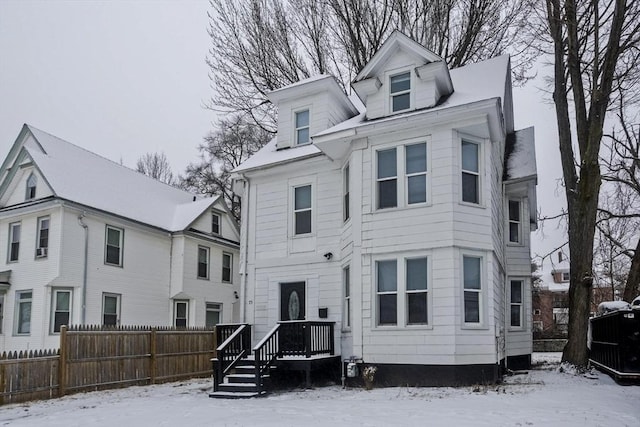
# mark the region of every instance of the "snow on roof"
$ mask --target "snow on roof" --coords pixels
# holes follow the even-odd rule
[[[505,180],[509,180],[528,177],[535,176],[537,172],[536,167],[534,133],[534,128],[530,127],[525,129],[517,131],[508,135],[506,147],[506,156]]]
[[[355,128],[369,124],[437,111],[487,99],[503,98],[509,70],[509,55],[503,55],[488,60],[450,70],[454,91],[444,102],[430,109],[414,111],[373,120],[366,120],[366,111],[363,104],[354,100],[357,96],[353,95],[348,97],[361,114],[340,123],[330,128],[311,136],[312,140],[315,137]],[[320,150],[312,144],[280,150],[276,150],[275,138],[237,168],[233,172],[239,172],[285,162],[314,155],[321,154]],[[478,81],[478,76],[482,76],[482,85]],[[317,80],[327,76],[316,76]],[[313,77],[302,82],[313,81]]]
[[[27,126],[37,143],[27,142],[24,147],[58,197],[170,231],[179,231],[184,229],[217,200],[218,196],[211,198],[198,198],[192,194],[163,183],[33,127]]]
[[[568,257],[563,255],[562,261],[558,261],[557,257],[551,256],[544,259],[540,268],[540,272],[541,288],[554,292],[564,292],[568,291],[570,283],[566,282],[556,283],[554,279],[553,273],[557,272],[568,273],[570,270]]]

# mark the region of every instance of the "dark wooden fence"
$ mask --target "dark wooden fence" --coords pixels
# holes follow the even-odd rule
[[[0,355],[0,404],[21,402],[30,400],[52,398],[75,392],[160,383],[190,378],[211,376],[212,372],[210,359],[215,357],[216,337],[214,328],[129,327],[108,328],[84,326],[78,327],[62,328],[60,336],[60,350],[32,352],[7,353]]]

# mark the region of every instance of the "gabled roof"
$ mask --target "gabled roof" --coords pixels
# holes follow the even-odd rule
[[[444,61],[441,57],[418,43],[396,29],[385,41],[380,48],[358,74],[353,81],[356,82],[367,78],[376,73],[379,67],[383,65],[399,48],[424,60],[425,63]]]
[[[219,200],[219,196],[208,198],[202,198],[163,183],[26,124],[4,163],[0,174],[7,179],[7,170],[22,151],[26,152],[47,182],[56,197],[84,205],[169,231],[182,231]]]
[[[537,174],[535,151],[534,130],[533,126],[528,128],[516,131],[507,135],[505,151],[504,181],[528,178],[535,178]]]

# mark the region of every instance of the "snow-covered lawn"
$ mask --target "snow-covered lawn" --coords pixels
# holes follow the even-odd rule
[[[265,398],[242,400],[209,399],[210,381],[201,380],[72,395],[59,399],[0,407],[0,425],[27,426],[189,426],[442,426],[640,426],[640,386],[619,386],[603,373],[598,373],[595,379],[558,371],[559,354],[538,354],[533,359],[543,363],[527,373],[508,377],[503,385],[487,387],[441,388],[390,388],[367,391],[360,389],[343,389],[339,386],[274,393]]]

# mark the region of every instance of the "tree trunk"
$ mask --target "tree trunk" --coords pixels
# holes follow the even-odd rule
[[[640,239],[639,239],[633,256],[624,291],[623,296],[624,301],[630,302],[636,297],[640,295]]]

